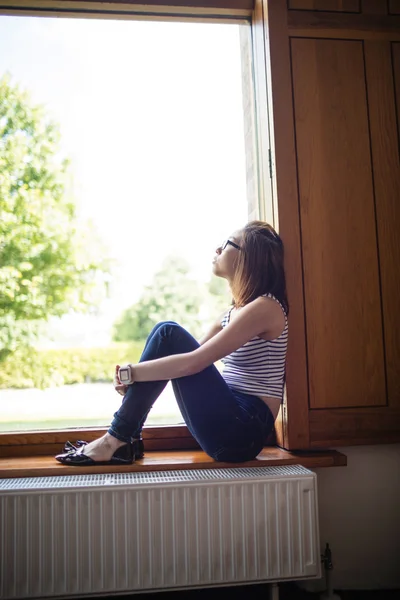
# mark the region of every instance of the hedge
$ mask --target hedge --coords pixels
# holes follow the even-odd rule
[[[122,364],[138,362],[145,342],[133,342],[131,343],[114,343],[108,347],[94,348],[72,348],[45,350],[31,350],[23,352],[18,352],[8,358],[0,364],[0,389],[19,388],[17,389],[32,388],[44,389],[48,387],[87,382],[108,382],[112,381],[116,364]]]

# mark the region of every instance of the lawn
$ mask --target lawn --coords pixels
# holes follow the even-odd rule
[[[49,388],[42,390],[34,388],[26,389],[0,389],[0,431],[11,431],[53,429],[59,429],[77,427],[107,426],[121,403],[122,397],[115,392],[111,383],[89,383],[85,384],[75,384]],[[177,405],[171,385],[169,383],[166,388],[153,407],[146,422],[149,425],[173,424],[182,423],[183,419]]]

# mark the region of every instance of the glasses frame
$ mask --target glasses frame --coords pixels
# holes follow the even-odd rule
[[[230,241],[232,240],[226,239],[221,245],[221,251],[225,250],[225,248],[229,245],[233,246],[235,249],[239,250],[241,249],[239,245],[234,242]]]

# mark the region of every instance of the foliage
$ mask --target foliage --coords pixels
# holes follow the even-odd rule
[[[112,382],[116,364],[133,363],[138,362],[143,349],[144,343],[128,343],[113,344],[109,347],[99,348],[81,348],[49,350],[32,350],[28,355],[20,350],[6,358],[1,366],[0,375],[0,389],[17,388],[35,388],[43,389],[47,387],[86,382]]]
[[[106,264],[90,256],[99,250],[94,243],[92,231],[88,228],[80,232],[74,203],[68,195],[68,162],[60,157],[60,136],[58,128],[46,115],[42,108],[33,104],[28,94],[12,83],[8,75],[0,78],[0,361],[23,344],[31,341],[40,322],[52,315],[59,316],[70,310],[82,310],[99,300],[93,297],[101,285],[101,273],[107,269]]]
[[[208,289],[210,305],[210,310],[215,318],[223,312],[227,310],[228,306],[232,303],[232,299],[227,281],[223,278],[212,275],[210,280],[208,284]]]
[[[204,290],[198,282],[190,278],[190,268],[185,259],[175,256],[169,256],[165,260],[161,268],[154,276],[152,283],[144,288],[143,294],[137,303],[126,310],[115,324],[114,329],[114,340],[119,341],[138,340],[146,338],[156,323],[165,320],[175,321],[185,327],[196,337],[201,335],[202,329],[202,311],[205,300]]]

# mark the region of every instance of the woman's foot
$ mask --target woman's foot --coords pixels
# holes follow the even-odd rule
[[[55,456],[56,460],[65,465],[78,466],[117,465],[122,465],[131,464],[138,459],[143,458],[144,454],[144,447],[142,438],[135,439],[130,443],[123,442],[107,433],[103,437],[89,443],[81,440],[76,442],[75,446],[70,442],[66,442],[63,452]]]
[[[107,433],[100,438],[89,443],[82,447],[82,450],[85,455],[86,456],[97,462],[102,462],[111,460],[112,457],[117,449],[127,444],[123,442],[112,436],[108,433]]]

